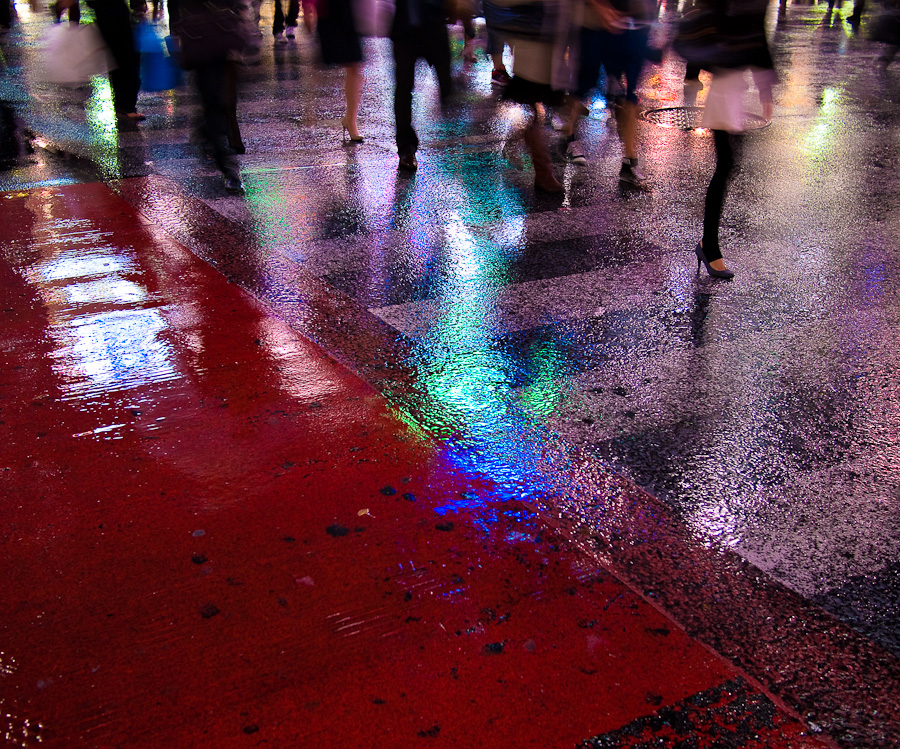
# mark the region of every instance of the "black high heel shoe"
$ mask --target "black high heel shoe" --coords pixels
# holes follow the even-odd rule
[[[349,129],[344,118],[341,120],[342,128],[342,142],[346,143],[357,144],[364,142],[364,138],[358,134],[355,136],[349,134]]]
[[[697,243],[695,250],[697,256],[698,264],[697,272],[699,273],[701,265],[705,266],[707,273],[711,277],[729,280],[734,278],[734,272],[728,269],[718,270],[711,267],[704,254],[701,241]]]

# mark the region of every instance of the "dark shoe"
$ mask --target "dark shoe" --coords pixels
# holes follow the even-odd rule
[[[235,176],[225,175],[224,180],[224,185],[227,192],[236,195],[245,195],[245,189],[239,177]]]
[[[699,274],[701,264],[705,267],[707,272],[710,277],[728,280],[732,279],[735,275],[734,272],[726,268],[725,270],[719,270],[712,268],[706,258],[702,247],[702,243],[698,242],[695,251],[698,261],[698,268],[697,273]]]
[[[357,131],[356,123],[350,123],[343,117],[341,121],[342,127],[342,143],[358,144],[364,142],[364,138]],[[348,126],[352,124],[352,128]]]
[[[238,141],[237,143],[230,143],[229,146],[235,154],[242,155],[246,153],[246,147],[242,141]]]
[[[403,171],[408,171],[412,172],[416,171],[418,166],[415,154],[403,154],[405,155],[400,155],[399,160],[398,168]]]

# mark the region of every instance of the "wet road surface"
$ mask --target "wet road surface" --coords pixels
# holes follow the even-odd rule
[[[516,170],[500,151],[520,113],[494,101],[486,62],[457,70],[467,89],[454,113],[444,118],[437,106],[433,80],[422,70],[416,114],[423,143],[415,178],[396,174],[386,42],[373,41],[361,120],[366,143],[348,148],[340,144],[340,75],[315,67],[315,45],[308,37],[273,49],[265,38],[260,65],[246,68],[240,113],[248,154],[241,159],[247,197],[229,197],[189,141],[190,117],[197,105],[189,90],[141,96],[149,118],[138,133],[117,134],[105,125],[103,107],[83,106],[98,91],[52,92],[8,71],[2,90],[44,142],[84,157],[59,164],[43,151],[2,175],[10,191],[56,180],[105,180],[153,226],[197,253],[288,324],[364,377],[408,423],[438,439],[454,467],[491,480],[489,493],[451,502],[452,511],[489,512],[494,501],[521,501],[553,522],[587,554],[652,600],[696,636],[846,746],[892,745],[900,642],[898,638],[898,385],[893,362],[897,335],[897,72],[874,69],[879,48],[840,23],[825,24],[823,7],[792,6],[773,16],[774,47],[781,77],[773,123],[747,138],[743,170],[731,189],[722,240],[737,277],[730,285],[695,277],[691,250],[698,236],[712,147],[706,135],[643,124],[642,153],[652,188],[647,194],[621,193],[615,181],[620,153],[601,100],[587,123],[587,167],[557,164],[567,189],[561,201],[534,196],[528,169]],[[641,97],[648,109],[684,104],[677,61],[651,69]],[[140,316],[126,348],[162,336],[162,324]],[[166,363],[150,352],[132,368],[167,373]],[[26,55],[30,23],[9,56]],[[79,398],[95,397],[88,382]],[[113,366],[110,377],[131,376]]]

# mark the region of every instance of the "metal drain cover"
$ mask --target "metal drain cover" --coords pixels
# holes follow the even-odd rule
[[[642,113],[642,119],[662,127],[675,128],[687,131],[699,129],[704,108],[695,106],[676,107],[652,109]],[[751,113],[745,113],[745,130],[752,130],[762,129],[768,125],[768,121],[761,117]]]

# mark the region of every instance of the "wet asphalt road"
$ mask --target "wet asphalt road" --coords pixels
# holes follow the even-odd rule
[[[21,6],[24,24],[4,41],[3,99],[18,113],[11,142],[22,146],[23,127],[32,127],[49,147],[75,155],[9,153],[0,186],[6,190],[58,179],[80,181],[160,175],[197,197],[254,237],[255,254],[241,258],[243,280],[276,309],[292,283],[282,272],[284,259],[371,312],[400,343],[398,359],[371,363],[366,349],[332,350],[342,361],[410,373],[413,385],[399,389],[389,375],[369,377],[418,423],[459,446],[460,458],[527,496],[531,450],[522,446],[523,435],[580,450],[659,497],[706,544],[733,550],[765,573],[900,655],[900,554],[900,384],[896,363],[898,328],[898,69],[877,70],[878,47],[840,21],[824,24],[825,6],[773,7],[773,49],[781,77],[772,124],[746,138],[743,170],[732,185],[721,238],[736,281],[727,284],[696,276],[691,252],[700,232],[704,188],[712,169],[709,136],[643,123],[640,145],[651,188],[647,193],[622,193],[615,181],[621,152],[602,100],[596,101],[585,131],[586,167],[556,163],[567,190],[561,201],[533,194],[529,167],[518,171],[500,151],[520,112],[497,103],[487,61],[456,68],[463,91],[453,112],[440,113],[433,76],[420,69],[415,118],[422,142],[416,177],[398,176],[394,149],[388,42],[372,40],[360,124],[366,143],[351,147],[340,144],[340,73],[318,67],[314,40],[306,36],[277,48],[264,34],[259,65],[245,67],[239,112],[248,153],[241,158],[246,197],[225,195],[217,174],[188,141],[198,102],[189,88],[142,96],[140,108],[150,116],[137,134],[111,131],[103,90],[56,92],[30,81],[26,69],[40,23]],[[650,68],[640,96],[646,110],[684,104],[677,59]],[[591,524],[593,508],[568,506],[565,511]]]

